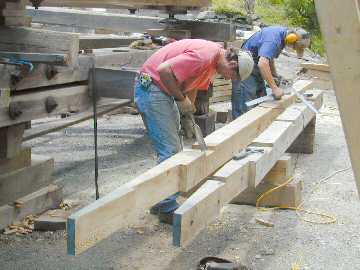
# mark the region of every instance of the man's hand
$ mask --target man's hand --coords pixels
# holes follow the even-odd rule
[[[280,88],[276,86],[276,88],[275,86],[272,90],[272,93],[275,99],[276,100],[280,100],[283,95],[284,95],[284,91]]]
[[[192,104],[190,100],[186,95],[184,99],[180,101],[176,101],[178,107],[181,114],[184,115],[191,113],[195,113],[196,109],[194,105],[195,104]]]

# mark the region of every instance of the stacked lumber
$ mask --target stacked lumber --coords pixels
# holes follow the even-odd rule
[[[232,88],[231,82],[230,80],[226,80],[220,76],[217,76],[214,81],[213,86],[213,94],[211,98],[210,99],[210,103],[222,102],[231,100]]]
[[[196,145],[175,155],[91,204],[76,212],[69,217],[67,222],[68,244],[68,254],[75,255],[81,253],[118,230],[138,223],[141,215],[153,205],[171,195],[178,192],[187,193],[193,190],[231,160],[235,154],[249,145],[264,131],[268,128],[277,117],[296,101],[296,96],[292,94],[284,96],[283,100],[266,103],[259,106],[212,133],[204,139],[209,149],[203,153]],[[291,139],[284,139],[285,135],[275,132],[280,138],[276,143],[280,150],[272,146],[270,138],[266,141],[267,145],[264,155],[255,155],[257,159],[247,163],[249,178],[247,182],[254,187],[261,181],[289,146]],[[286,134],[293,134],[300,133],[303,127],[297,123],[276,121],[276,125],[282,125],[281,129]],[[301,92],[311,87],[311,81],[299,81],[294,84],[293,88]],[[232,195],[227,197],[233,199],[237,194]],[[305,111],[304,119],[308,117]],[[131,204],[131,211],[128,210]],[[304,118],[300,118],[299,123]]]
[[[269,127],[253,140],[250,146],[263,151],[251,154],[239,160],[231,160],[224,165],[211,176],[207,178],[206,182],[196,191],[175,211],[173,233],[173,243],[177,246],[185,246],[203,229],[218,216],[222,207],[226,204],[232,201],[239,203],[247,203],[255,204],[257,197],[268,189],[276,187],[283,183],[292,172],[288,161],[283,162],[279,161],[287,157],[283,157],[285,152],[315,116],[314,112],[303,104],[295,104],[289,107],[272,122]],[[285,190],[280,190],[273,194],[270,198],[266,198],[265,204],[269,206],[290,206],[295,207],[299,205],[301,201],[301,182],[298,181],[290,186],[287,186]],[[322,104],[322,95],[321,91],[312,91],[315,107],[320,108]],[[286,167],[283,173],[276,172],[283,167]]]
[[[5,0],[3,4],[3,8],[1,14],[3,18],[3,23],[7,26],[30,26],[31,24],[31,17],[27,16],[26,17],[26,13],[25,9],[27,1],[25,0],[11,1],[7,1]]]

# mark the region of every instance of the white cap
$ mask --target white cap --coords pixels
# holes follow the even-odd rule
[[[248,78],[252,72],[254,66],[254,62],[251,54],[249,51],[241,50],[239,50],[238,55],[238,68],[240,79],[242,81]]]

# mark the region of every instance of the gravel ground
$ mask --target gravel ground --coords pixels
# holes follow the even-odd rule
[[[252,269],[271,270],[290,270],[293,263],[298,263],[302,269],[330,270],[334,269],[360,269],[360,259],[359,254],[360,208],[353,175],[350,169],[337,175],[320,185],[315,184],[322,178],[337,170],[349,167],[350,163],[335,97],[333,92],[329,91],[325,93],[324,105],[317,119],[315,153],[311,155],[294,155],[296,161],[296,177],[304,180],[304,196],[306,208],[317,209],[337,217],[337,223],[328,225],[319,225],[303,222],[293,211],[280,211],[272,214],[273,228],[264,227],[254,222],[255,208],[250,206],[229,205],[225,207],[220,217],[197,236],[195,240],[185,249],[173,247],[171,226],[158,223],[157,219],[150,215],[144,217],[143,226],[119,231],[78,257],[66,256],[66,233],[62,231],[54,233],[48,232],[43,233],[35,232],[26,236],[0,235],[0,269],[110,269],[183,270],[194,269],[197,262],[204,256],[220,256],[243,263]],[[155,165],[155,157],[139,116],[121,114],[99,119],[100,193],[104,195]],[[94,200],[93,169],[93,142],[91,120],[59,132],[50,134],[29,142],[35,153],[54,157],[56,162],[55,178],[57,183],[64,186],[65,197],[71,199],[80,199],[84,205]],[[284,75],[289,77],[294,76],[288,70],[299,69],[297,60],[292,60],[282,57],[279,70]]]

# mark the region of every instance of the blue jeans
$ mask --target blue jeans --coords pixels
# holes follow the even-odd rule
[[[182,137],[180,135],[180,114],[174,99],[162,91],[153,83],[147,88],[143,87],[137,79],[135,82],[134,97],[135,103],[139,112],[141,115],[145,126],[148,132],[149,137],[156,152],[158,161],[160,163],[183,149]],[[173,195],[158,204],[161,212],[170,212],[175,206],[174,202],[176,199],[177,195]]]
[[[259,93],[265,93],[265,83],[260,74],[259,68],[254,68],[254,70],[250,76],[244,81],[234,80],[232,82],[232,118],[235,119],[244,113],[246,113],[249,109],[245,103],[252,100],[257,98],[259,95]]]

